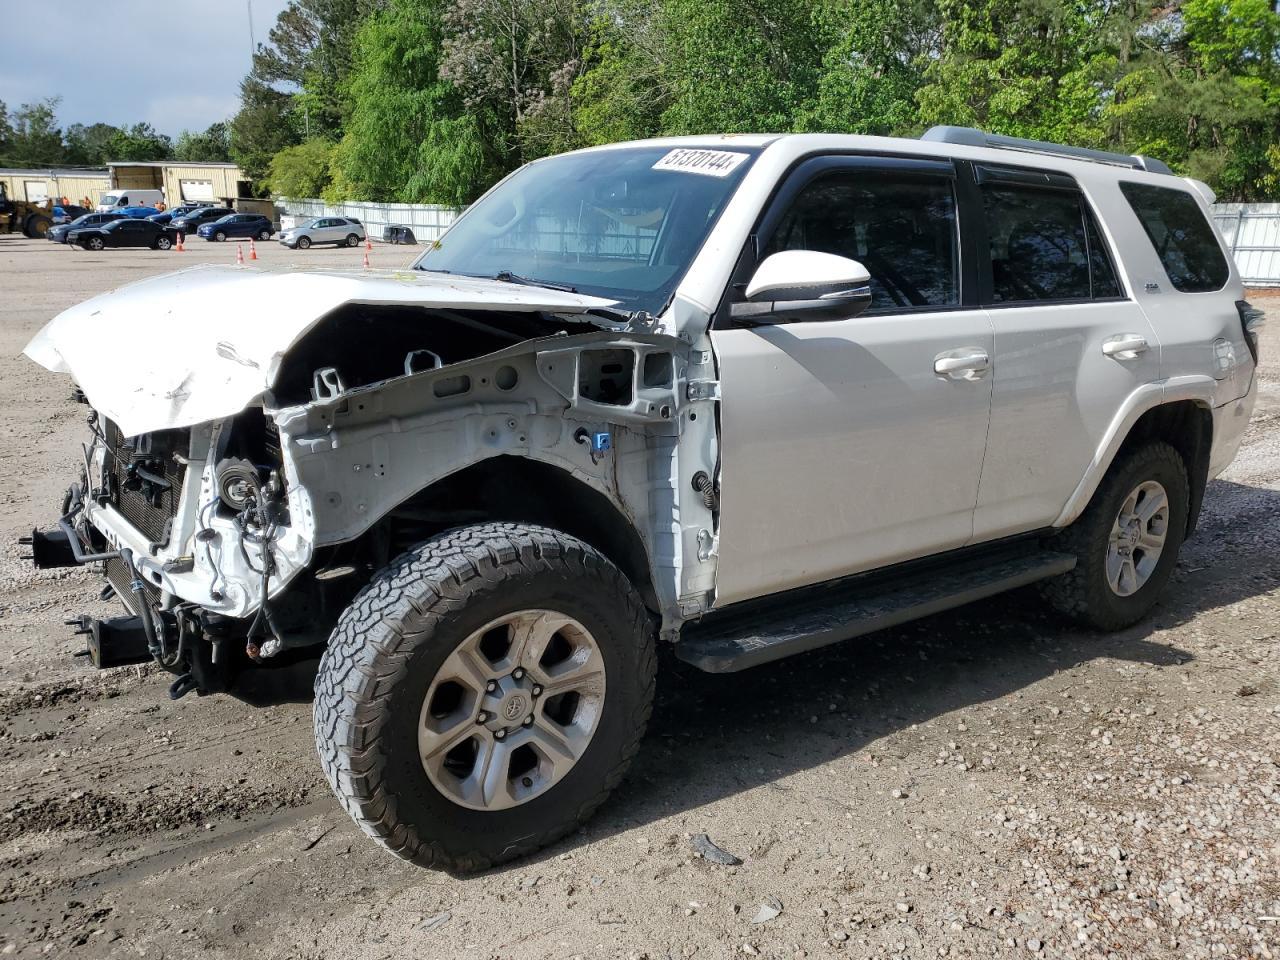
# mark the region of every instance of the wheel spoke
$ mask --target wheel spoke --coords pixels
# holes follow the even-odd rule
[[[493,805],[507,781],[510,762],[511,748],[508,744],[485,738],[485,746],[477,757],[474,770],[468,782],[474,781],[473,790],[478,790],[480,802],[487,807]]]
[[[1156,532],[1149,529],[1144,529],[1139,537],[1138,546],[1149,554],[1157,555],[1162,550],[1166,540],[1166,536],[1164,532]]]
[[[605,672],[594,656],[584,662],[569,661],[565,664],[558,665],[569,669],[554,669],[549,674],[544,671],[545,677],[542,696],[543,700],[572,691],[587,695],[596,695],[603,692]]]
[[[532,727],[528,728],[527,741],[541,747],[539,751],[559,774],[564,772],[575,763],[585,746],[571,731],[560,727],[545,717],[539,717]]]
[[[1137,509],[1138,517],[1145,527],[1155,516],[1167,507],[1167,498],[1162,489],[1149,490]]]
[[[511,623],[512,646],[508,658],[514,666],[523,667],[526,671],[535,672],[539,670],[539,664],[546,650],[548,644],[557,632],[571,622],[568,618],[546,611],[526,613]]]
[[[445,729],[437,731],[426,727],[419,733],[419,749],[424,763],[432,762],[476,735],[477,729],[471,717],[459,715],[457,719],[450,723]]]
[[[438,679],[451,678],[469,687],[478,694],[483,692],[492,674],[492,669],[471,643],[460,645],[445,661],[437,675]]]

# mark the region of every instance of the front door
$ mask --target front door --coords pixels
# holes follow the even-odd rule
[[[721,385],[721,502],[717,602],[722,605],[962,546],[970,538],[990,412],[992,336],[990,317],[962,287],[955,168],[950,162],[828,157],[805,162],[792,174],[765,215],[743,259],[747,267],[780,250],[807,249],[837,254],[862,262],[871,275],[872,305],[858,317],[752,328],[732,324],[722,306],[712,334]],[[739,295],[742,263],[726,301]]]

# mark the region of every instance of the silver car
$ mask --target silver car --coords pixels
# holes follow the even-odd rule
[[[315,244],[331,243],[337,245],[356,246],[365,239],[365,231],[360,221],[354,218],[332,217],[321,217],[311,219],[279,234],[278,240],[290,248],[299,249],[306,249]]]

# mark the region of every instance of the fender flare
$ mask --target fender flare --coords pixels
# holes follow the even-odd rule
[[[1211,377],[1202,375],[1186,375],[1142,385],[1130,393],[1111,421],[1084,475],[1057,517],[1051,525],[1055,528],[1062,528],[1073,522],[1083,513],[1133,427],[1143,415],[1161,405],[1188,400],[1203,404],[1212,409],[1218,382]]]

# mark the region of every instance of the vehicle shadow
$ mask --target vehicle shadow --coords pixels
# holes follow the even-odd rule
[[[1001,698],[1059,672],[1102,657],[1163,667],[1189,662],[1192,654],[1154,636],[1208,611],[1275,589],[1280,583],[1280,491],[1220,481],[1211,484],[1197,536],[1184,546],[1174,579],[1150,619],[1111,636],[1082,630],[1053,614],[1032,587],[893,629],[733,675],[709,675],[665,657],[650,731],[624,785],[584,832],[554,847],[552,853],[731,796],[860,751],[877,739],[955,710]]]

